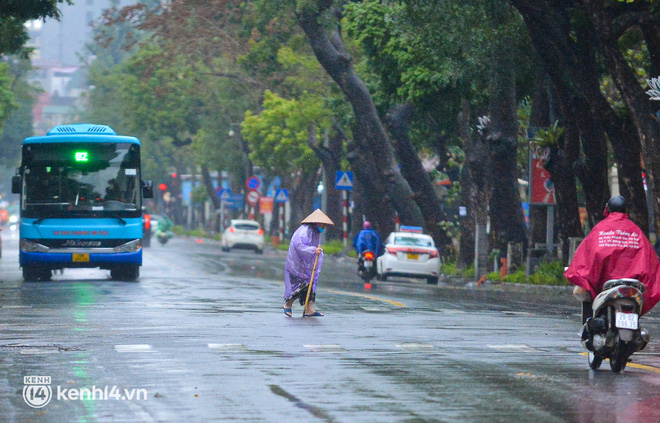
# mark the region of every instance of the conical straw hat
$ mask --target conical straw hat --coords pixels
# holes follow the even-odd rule
[[[315,211],[308,216],[301,222],[302,224],[309,223],[321,223],[334,226],[334,224],[330,218],[324,213],[320,209],[316,209]]]

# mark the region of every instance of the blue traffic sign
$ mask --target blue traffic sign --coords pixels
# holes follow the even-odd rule
[[[258,190],[261,184],[261,182],[259,178],[255,176],[250,176],[246,181],[246,187],[251,190]]]
[[[240,194],[230,194],[226,200],[226,204],[227,208],[239,210],[242,210],[244,206],[244,195]]]
[[[275,202],[281,203],[286,202],[289,200],[288,191],[287,189],[276,189],[275,194]]]
[[[353,190],[353,172],[347,171],[337,171],[336,173],[335,188],[339,190]]]
[[[229,188],[223,189],[225,188],[218,188],[220,189],[216,189],[217,196],[222,200],[228,200],[230,195],[231,195],[231,191]]]

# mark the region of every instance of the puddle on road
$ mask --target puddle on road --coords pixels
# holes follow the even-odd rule
[[[78,351],[82,351],[82,349],[75,347],[69,347],[57,344],[49,345],[38,345],[16,344],[10,344],[6,345],[0,345],[0,353],[5,352],[18,353],[27,355],[36,354],[56,354],[61,352]]]
[[[247,256],[241,256],[234,258],[228,258],[222,262],[215,261],[215,256],[213,260],[204,260],[203,265],[209,273],[216,274],[221,273],[232,276],[247,276],[265,279],[283,279],[283,269],[273,267],[273,265],[257,257],[252,259]],[[283,268],[284,262],[281,263]]]
[[[306,403],[300,399],[288,392],[278,385],[269,385],[270,389],[274,394],[279,396],[285,398],[291,402],[297,407],[302,409],[308,412],[315,417],[323,421],[328,422],[336,422],[329,414],[319,407]]]

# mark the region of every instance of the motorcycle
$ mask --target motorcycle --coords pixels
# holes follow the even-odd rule
[[[155,235],[158,241],[161,245],[165,245],[168,241],[170,239],[173,237],[173,233],[170,231],[164,231],[158,230]]]
[[[358,261],[358,275],[367,283],[376,276],[375,254],[370,250],[364,250],[360,255]]]
[[[604,359],[609,359],[611,370],[616,373],[624,370],[629,358],[633,353],[643,350],[650,340],[649,333],[638,324],[642,308],[645,287],[639,280],[623,278],[610,280],[605,283],[602,291],[593,301],[591,317],[586,316],[583,306],[583,326],[580,332],[582,345],[588,350],[588,362],[591,369],[597,370]]]

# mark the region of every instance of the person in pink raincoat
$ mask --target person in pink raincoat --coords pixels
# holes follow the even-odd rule
[[[285,265],[285,277],[284,312],[286,316],[291,317],[293,304],[296,299],[304,306],[315,262],[317,260],[313,278],[312,289],[304,316],[315,317],[324,316],[319,312],[315,311],[314,307],[316,288],[323,261],[323,252],[320,246],[321,235],[327,225],[334,225],[331,219],[321,211],[317,209],[302,221],[300,226],[292,235]]]
[[[564,275],[572,285],[576,285],[574,293],[577,298],[588,303],[600,293],[605,282],[612,279],[627,278],[637,279],[645,285],[646,289],[643,295],[642,315],[647,312],[660,300],[660,262],[652,245],[639,227],[628,218],[625,198],[621,196],[614,196],[608,202],[604,213],[606,217],[593,228],[577,249],[570,265]]]

